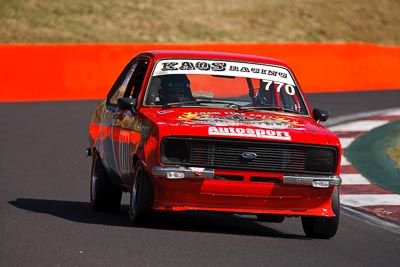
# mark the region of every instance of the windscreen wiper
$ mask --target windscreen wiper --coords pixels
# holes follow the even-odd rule
[[[277,107],[242,107],[238,110],[268,110],[279,111],[291,113],[297,114],[301,114],[297,111],[292,109]]]
[[[227,101],[217,100],[199,99],[201,100],[190,101],[176,102],[164,104],[162,107],[163,109],[173,107],[177,107],[187,105],[191,105],[196,104],[198,105],[204,103],[224,104],[225,104],[224,107],[227,108],[232,108],[236,109],[240,108],[240,106],[232,102]]]
[[[163,105],[162,106],[163,109],[173,107],[183,106],[186,105],[199,104],[199,101],[184,101],[182,102],[175,102],[167,103]]]

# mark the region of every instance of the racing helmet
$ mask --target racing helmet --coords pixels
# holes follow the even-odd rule
[[[194,99],[191,92],[190,86],[190,82],[185,74],[173,74],[171,75],[166,75],[160,76],[161,80],[161,84],[159,94],[160,100],[162,104],[180,102],[193,101]]]

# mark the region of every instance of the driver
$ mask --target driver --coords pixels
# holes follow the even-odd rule
[[[190,86],[190,82],[186,75],[182,74],[174,74],[162,76],[161,83],[161,87],[159,93],[160,99],[162,104],[180,102],[193,101],[195,100],[191,93]]]

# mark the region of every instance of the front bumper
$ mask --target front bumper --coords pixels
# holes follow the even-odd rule
[[[168,210],[173,211],[194,210],[213,211],[233,213],[262,214],[279,214],[293,216],[335,216],[331,206],[332,193],[338,189],[334,188],[341,183],[341,178],[337,176],[303,176],[285,175],[273,173],[228,171],[200,168],[193,168],[177,166],[157,166],[152,168],[153,183],[155,188],[155,200],[153,206],[154,210]],[[221,180],[221,175],[236,175],[243,176],[243,180],[239,181],[233,180]],[[258,177],[266,179],[255,180],[250,177]]]
[[[185,179],[183,178],[214,179],[214,170],[212,169],[191,167],[169,166],[164,167],[160,166],[156,166],[152,168],[152,175],[159,177],[164,177],[168,179]],[[302,175],[283,175],[282,183],[292,185],[307,185],[318,188],[324,188],[336,186],[340,186],[342,182],[341,176],[330,176]]]
[[[320,176],[292,175],[284,175],[283,178],[283,183],[285,184],[300,185],[310,185],[314,187],[321,188],[331,187],[336,186],[340,186],[342,182],[342,180],[340,176]]]
[[[166,167],[156,166],[152,168],[152,174],[153,176],[164,177],[170,179],[196,178],[209,178],[213,179],[214,177],[214,170],[212,169],[201,168],[191,167],[182,167],[168,166]]]

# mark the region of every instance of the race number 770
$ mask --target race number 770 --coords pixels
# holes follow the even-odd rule
[[[294,86],[287,84],[285,84],[281,82],[267,80],[263,80],[266,82],[265,90],[269,90],[272,84],[272,87],[275,83],[277,86],[276,85],[276,90],[279,94],[281,90],[283,86],[284,88],[284,89],[287,94],[292,96],[295,95],[295,90]],[[274,85],[273,89],[275,87]]]

